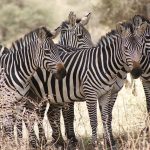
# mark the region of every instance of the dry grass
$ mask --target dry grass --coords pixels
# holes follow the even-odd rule
[[[140,80],[136,80],[136,88],[133,95],[132,89],[130,86],[122,89],[119,93],[113,112],[113,121],[112,123],[113,131],[117,144],[118,149],[123,150],[146,150],[150,149],[150,143],[149,145],[150,140],[149,133],[144,132],[145,126],[150,124],[147,118],[146,109],[145,98],[142,86]],[[1,125],[0,136],[0,150],[15,150],[20,149],[20,145],[16,145],[16,138],[14,141],[10,141],[7,137],[3,136],[3,132],[2,128],[3,124],[7,124],[7,117],[9,113],[14,113],[16,117],[25,117],[30,122],[36,120],[38,120],[35,113],[31,112],[25,114],[32,114],[28,115],[21,114],[17,108],[17,105],[14,105],[16,101],[14,97],[14,93],[8,89],[5,83],[3,76],[5,74],[1,74],[0,77],[0,115],[2,119],[0,121]],[[81,150],[92,150],[90,142],[91,130],[87,110],[85,102],[80,103],[75,103],[75,128],[76,134],[79,140],[79,146]],[[103,131],[100,114],[98,108],[98,121],[99,125],[98,126],[99,142],[101,149],[105,149],[103,138]],[[24,142],[22,142],[21,149],[24,150],[29,150],[28,143],[28,136],[27,131],[24,124],[23,136],[24,138]],[[44,119],[43,124],[45,128],[47,138],[51,141],[51,130],[47,119],[46,114]],[[63,134],[64,136],[64,127],[63,122],[61,117],[61,125]],[[38,136],[37,123],[35,123],[35,129]],[[19,107],[22,107],[23,103],[19,103]],[[39,105],[35,105],[36,108],[41,106]],[[7,107],[12,108],[7,110]],[[16,127],[15,129],[15,136],[16,134]]]

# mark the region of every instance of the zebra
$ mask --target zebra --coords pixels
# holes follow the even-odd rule
[[[61,31],[60,39],[59,43],[60,45],[69,46],[73,48],[89,48],[89,46],[92,47],[93,45],[90,34],[89,33],[85,27],[83,26],[87,25],[91,16],[91,13],[89,13],[85,16],[80,19],[81,18],[76,18],[76,15],[72,12],[70,12],[68,17],[68,21],[64,21],[62,24]],[[68,51],[70,50],[69,48]]]
[[[91,37],[89,33],[86,28],[83,27],[88,23],[88,22],[91,16],[91,13],[89,13],[84,17],[80,19],[76,18],[72,12],[69,15],[69,23],[65,22],[62,23],[61,35],[60,36],[59,47],[61,50],[62,45],[67,46],[62,49],[68,52],[76,51],[78,49],[73,49],[76,48],[90,48],[94,46],[94,45],[92,42]],[[53,131],[52,134],[53,139],[54,139],[52,143],[55,143],[56,148],[57,147],[61,146],[64,147],[64,142],[60,129],[60,113],[59,113],[61,108],[51,104],[48,110],[47,116]],[[71,147],[76,147],[77,142],[77,138],[76,140],[73,124],[74,118],[74,103],[69,103],[67,109],[66,109],[63,107],[62,106],[62,111],[63,115],[66,133],[67,138],[70,144],[67,145]],[[70,116],[70,118],[68,118],[68,112]],[[70,26],[70,25],[72,25],[71,29]],[[45,107],[42,109],[45,110]],[[69,48],[70,46],[71,48],[71,49]],[[70,124],[70,125],[67,124],[71,123]]]
[[[63,115],[65,120],[64,122],[65,124],[66,135],[67,135],[67,137],[69,139],[69,143],[71,143],[71,144],[76,144],[77,143],[77,140],[75,136],[75,133],[74,133],[74,126],[73,126],[73,121],[74,121],[74,103],[72,103],[68,105],[69,107],[68,106],[66,110],[63,108],[63,111],[62,112],[63,112]],[[127,78],[127,72],[126,69],[124,67],[121,69],[121,71],[119,71],[118,75],[117,75],[117,78],[115,84],[113,85],[112,91],[111,91],[111,96],[110,95],[111,103],[110,104],[113,109],[114,103],[115,103],[118,93],[122,88],[123,87],[126,78]],[[50,122],[52,124],[52,122],[54,122],[59,119],[56,119],[56,115],[53,115],[54,112],[55,114],[60,114],[58,112],[56,112],[56,110],[61,108],[57,108],[57,106],[55,107],[55,111],[52,109],[53,105],[50,105],[50,109],[49,110],[50,112],[48,113],[48,117]],[[138,78],[141,75],[142,72],[140,71],[140,68],[136,68],[136,74],[134,75],[134,78]],[[53,133],[54,135],[57,135],[58,138],[54,138],[58,140],[58,138],[60,137],[60,135],[57,135],[59,132],[54,130],[53,131],[55,131],[57,134]],[[56,127],[56,125],[55,125],[56,123],[55,124],[53,123],[54,126],[53,128],[55,129],[56,128],[59,126],[59,123],[57,123],[57,127]],[[112,114],[110,114],[110,118],[112,118]],[[52,116],[55,116],[55,117],[52,117]],[[53,136],[53,137],[56,137],[56,136]],[[111,122],[111,120],[110,121]],[[59,130],[60,131],[60,129]]]
[[[87,15],[80,19],[76,18],[76,17],[73,12],[70,12],[68,21],[64,21],[61,25],[60,27],[61,29],[61,36],[59,44],[57,44],[57,47],[63,50],[64,50],[60,44],[64,45],[68,44],[68,46],[83,48],[88,48],[93,46],[93,44],[91,41],[91,37],[89,33],[85,27],[84,26],[88,23],[91,16],[91,13],[88,13]],[[30,143],[31,147],[32,147],[36,148],[36,144],[41,145],[42,142],[43,146],[46,142],[46,137],[45,137],[43,128],[41,125],[41,123],[38,124],[39,128],[39,142],[34,132],[34,129],[30,127],[31,128],[30,130],[31,134],[29,134]],[[59,136],[60,141],[56,136],[60,131],[58,126],[58,129],[56,128],[54,123],[51,121],[50,121],[53,131],[54,131],[53,136],[55,140],[59,143],[64,146],[64,142],[61,141],[63,141],[62,136]],[[17,128],[19,132],[18,133],[18,137],[22,138],[22,120],[18,120],[17,122],[18,126]],[[58,107],[55,107],[55,105],[51,105],[50,108],[51,111],[53,109],[54,112],[56,112],[54,116],[54,118],[56,118],[57,110],[59,115],[59,111],[60,111]],[[42,113],[41,114],[42,109],[38,111],[36,111],[37,113],[38,114],[42,116],[38,117],[42,120],[44,116],[45,108],[44,106],[44,109]],[[25,105],[25,106],[27,110],[30,105],[30,108],[28,109],[34,109],[34,105],[32,108],[31,105],[32,105],[29,100]],[[29,91],[28,96],[32,99],[33,99],[38,95],[35,95],[31,92],[33,91]],[[73,49],[68,48],[68,50],[65,46],[65,51],[70,52],[77,50],[72,48]],[[26,125],[27,126],[28,126],[27,122]],[[26,122],[25,119],[24,121]],[[66,129],[67,131],[67,126]],[[38,96],[40,96],[39,94]],[[43,121],[39,121],[41,122]],[[34,83],[34,80],[33,81]],[[57,119],[56,120],[57,122]],[[59,119],[58,120],[59,122]]]
[[[53,42],[52,39],[58,34],[60,30],[59,28],[54,31],[55,32],[50,32],[47,28],[42,26],[42,27],[37,28],[18,40],[15,41],[12,45],[9,51],[6,47],[0,46],[1,49],[0,62],[1,71],[3,68],[3,70],[5,74],[6,86],[7,84],[9,90],[13,91],[15,99],[16,99],[13,105],[17,102],[28,92],[30,88],[30,84],[29,82],[33,74],[38,68],[38,67],[46,69],[48,71],[52,71],[52,74],[58,79],[62,79],[66,74],[66,70],[63,63],[60,58],[58,54],[58,50],[56,46]],[[10,114],[6,117],[8,117],[7,126],[5,123],[3,126],[4,129],[4,133],[9,136],[10,140],[14,138],[13,133],[13,129],[15,121],[15,118],[14,114]],[[3,95],[1,95],[1,98],[3,98]]]
[[[61,25],[61,32],[59,44],[57,46],[61,49],[63,47],[59,45],[61,44],[63,45],[67,45],[73,47],[86,48],[93,47],[93,43],[91,41],[91,37],[89,33],[85,27],[84,26],[88,23],[91,16],[91,13],[89,13],[85,16],[80,19],[75,17],[77,16],[72,12],[70,12],[69,16],[67,21],[64,21]],[[49,111],[48,111],[51,115],[49,118],[49,119],[53,132],[52,136],[54,137],[53,144],[54,142],[56,147],[62,146],[63,148],[64,146],[64,142],[60,129],[60,119],[59,121],[60,113],[60,107],[56,107],[55,105],[50,105]],[[35,147],[36,143],[44,145],[46,140],[46,138],[43,130],[41,124],[39,124],[39,132],[40,142],[37,141],[39,140],[32,141],[33,143],[31,144]],[[44,106],[43,109],[40,110],[40,112],[37,112],[42,120],[44,116],[45,108]],[[65,47],[65,52],[67,51],[68,52],[76,51],[78,49],[72,49]],[[32,91],[29,95],[32,99],[37,96],[36,95],[33,95]],[[66,117],[64,116],[65,127],[67,131],[68,127],[65,125],[67,124],[67,120],[65,120]],[[36,135],[32,133],[32,139],[35,139]],[[75,104],[71,103],[70,106]],[[74,139],[74,141],[77,141],[77,139]],[[56,123],[57,121],[57,127],[56,125],[55,121]],[[65,112],[64,108],[63,111],[64,112]],[[41,97],[39,94],[38,96]],[[64,49],[64,48],[62,49],[63,51]],[[72,122],[73,124],[73,119]],[[53,115],[52,113],[53,111]]]
[[[149,64],[150,60],[149,56],[150,50],[150,19],[149,21],[146,17],[139,15],[135,15],[133,18],[133,25],[135,26],[137,34],[139,32],[140,32],[139,26],[144,23],[146,22],[148,25],[145,31],[142,36],[145,38],[145,43],[144,47],[145,51],[144,52],[144,57],[143,55],[140,61],[141,70],[139,70],[143,73],[142,74],[140,78],[142,82],[143,87],[146,98],[146,105],[148,114],[150,114],[150,66]],[[131,73],[132,76],[136,76],[136,71],[133,70]],[[144,129],[147,131],[149,130],[149,126],[148,126]]]
[[[117,76],[120,70],[125,66],[127,72],[131,71],[134,67],[134,63],[138,64],[139,59],[142,55],[137,52],[142,50],[143,43],[143,39],[135,37],[132,27],[132,23],[122,23],[117,26],[117,30],[113,30],[105,36],[101,38],[97,46],[90,48],[87,50],[83,49],[76,52],[70,53],[66,53],[62,52],[61,57],[66,67],[67,71],[66,77],[62,80],[58,81],[59,82],[55,81],[54,76],[50,74],[48,76],[44,82],[48,85],[41,88],[45,88],[41,90],[39,85],[41,85],[37,77],[42,77],[45,70],[37,72],[38,75],[32,77],[38,82],[33,82],[32,85],[33,89],[40,95],[43,90],[47,95],[51,95],[50,99],[49,97],[50,104],[57,104],[55,105],[79,101],[86,101],[89,114],[92,131],[92,142],[94,146],[97,146],[97,119],[96,110],[97,98],[99,102],[99,107],[102,114],[102,119],[104,127],[105,138],[110,145],[114,145],[114,141],[111,129],[111,118],[107,118],[112,110],[112,107],[108,104],[110,104],[110,96],[113,85],[116,81]],[[134,45],[132,45],[132,41],[130,41],[131,37],[134,41]],[[137,57],[133,57],[136,55]]]

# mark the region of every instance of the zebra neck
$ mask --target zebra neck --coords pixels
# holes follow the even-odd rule
[[[19,95],[24,96],[29,89],[29,82],[31,78],[36,70],[37,69],[33,60],[35,59],[30,59],[22,54],[22,56],[20,56],[19,51],[15,51],[15,52],[7,54],[3,57],[3,63],[2,68],[5,68],[6,78],[6,82],[8,86],[9,87],[15,91],[18,92]]]

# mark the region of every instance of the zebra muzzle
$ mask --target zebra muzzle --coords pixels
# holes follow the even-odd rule
[[[139,78],[142,74],[142,69],[140,67],[140,63],[138,62],[133,61],[133,68],[131,72],[130,72],[133,78],[135,79]]]
[[[65,65],[61,63],[57,63],[59,64],[56,64],[56,68],[57,72],[54,74],[57,79],[63,79],[66,75],[66,70],[64,66]]]

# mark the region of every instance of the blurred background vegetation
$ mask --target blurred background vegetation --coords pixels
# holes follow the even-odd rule
[[[13,41],[22,35],[39,26],[44,25],[50,27],[50,29],[53,29],[60,25],[60,23],[66,19],[68,15],[71,10],[76,12],[78,16],[82,16],[88,12],[92,12],[92,18],[89,27],[89,31],[96,37],[101,35],[105,31],[109,28],[114,28],[116,23],[120,21],[128,19],[136,14],[142,14],[146,16],[150,15],[150,1],[148,0],[91,0],[54,0],[56,1],[48,0],[50,1],[44,0],[0,0],[0,4],[1,8],[0,13],[0,43],[4,44],[4,45],[9,43]]]
[[[107,32],[112,28],[115,28],[116,23],[130,18],[136,14],[141,14],[145,16],[150,18],[150,0],[0,0],[0,7],[1,5],[0,14],[0,44],[6,45],[10,45],[10,43],[31,30],[38,27],[42,25],[48,26],[52,30],[56,28],[60,25],[62,21],[66,20],[70,11],[73,11],[80,17],[84,16],[87,12],[92,12],[92,16],[90,21],[87,27],[90,32],[92,36],[93,41],[96,42],[101,36]],[[124,147],[125,144],[120,136],[123,136],[123,140],[124,138],[124,133],[129,136],[127,144],[127,148],[131,146],[131,142],[136,143],[131,147],[134,147],[139,142],[144,143],[141,137],[141,130],[145,127],[146,113],[146,106],[145,97],[141,83],[142,82],[135,82],[137,86],[134,90],[136,94],[133,94],[131,85],[127,88],[124,87],[119,94],[117,101],[113,110],[113,129],[115,132],[115,137],[119,137]],[[76,119],[75,128],[76,133],[79,137],[83,136],[88,137],[91,130],[89,126],[89,119],[87,116],[86,103],[75,103],[75,115]],[[129,134],[132,130],[133,133],[136,129],[140,138],[135,141],[134,134],[130,136]],[[102,132],[103,128],[101,122],[100,114],[98,114],[99,121],[99,125],[98,130]],[[52,136],[47,131],[47,136]],[[64,128],[62,124],[63,134],[64,132]],[[48,129],[49,129],[49,126],[45,125]],[[145,139],[148,141],[148,145],[150,140]],[[89,144],[86,145],[89,147]],[[143,147],[140,149],[144,149]]]

